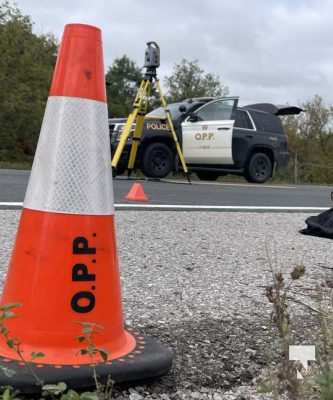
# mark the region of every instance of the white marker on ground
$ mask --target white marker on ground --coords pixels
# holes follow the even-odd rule
[[[308,369],[309,365],[308,361],[314,361],[316,360],[315,353],[315,346],[311,345],[293,345],[289,346],[289,360],[294,361],[300,361],[306,372]],[[298,370],[297,372],[297,378],[300,379],[304,379],[300,372]]]

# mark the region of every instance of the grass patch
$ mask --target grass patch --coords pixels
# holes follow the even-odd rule
[[[32,163],[28,161],[0,161],[0,169],[9,169],[26,170],[30,170],[32,165]]]

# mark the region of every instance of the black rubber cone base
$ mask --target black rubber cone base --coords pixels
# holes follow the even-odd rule
[[[137,343],[135,348],[132,352],[121,358],[97,365],[96,368],[100,383],[106,382],[109,375],[115,383],[129,383],[138,381],[142,381],[161,376],[167,373],[171,367],[173,354],[169,349],[152,338],[143,336],[136,337]],[[68,388],[82,390],[94,387],[93,370],[91,365],[62,365],[38,364],[30,363],[31,367],[40,380],[45,384],[55,384],[61,382],[65,382]],[[41,392],[41,387],[36,384],[36,381],[24,363],[0,357],[0,364],[10,370],[15,371],[15,376],[8,377],[0,370],[0,386],[11,386],[23,393],[31,394]],[[130,332],[136,336],[135,332]]]

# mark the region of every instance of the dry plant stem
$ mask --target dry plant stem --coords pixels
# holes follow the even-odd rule
[[[330,370],[329,358],[330,350],[330,346],[328,336],[329,338],[329,333],[328,322],[327,317],[326,319],[325,316],[319,320],[322,336],[324,359],[324,366],[323,364],[324,371],[329,372]],[[323,300],[323,294],[321,290],[319,288],[318,292],[320,301],[319,304],[320,309],[322,304]],[[326,313],[324,314],[318,314],[321,315],[329,315]]]
[[[99,332],[97,331],[104,328],[94,323],[79,323],[82,327],[82,335],[77,338],[80,343],[85,342],[87,344],[85,348],[80,350],[80,354],[84,354],[89,356],[91,361],[91,365],[93,373],[93,377],[95,385],[98,398],[102,400],[110,399],[112,395],[113,383],[111,377],[109,376],[105,385],[99,382],[97,372],[96,365],[96,356],[99,355],[104,362],[108,359],[108,355],[106,351],[101,349],[97,348],[93,340],[93,334]]]
[[[93,370],[93,375],[95,383],[96,389],[99,394],[100,391],[100,384],[98,380],[96,368],[96,364],[93,364],[92,368]]]
[[[272,321],[274,323],[278,330],[281,342],[282,360],[277,376],[279,385],[279,392],[287,391],[290,400],[298,400],[299,398],[300,386],[296,374],[295,366],[290,363],[289,356],[289,348],[291,343],[290,318],[288,310],[288,298],[287,293],[291,288],[293,281],[299,279],[304,272],[304,268],[302,265],[295,268],[291,274],[292,280],[286,284],[283,274],[280,272],[274,272],[273,264],[266,242],[266,249],[267,257],[273,282],[274,283],[266,288],[266,295],[273,308],[271,323]]]
[[[330,267],[318,264],[319,267],[325,269],[329,270],[333,270],[333,267]]]
[[[100,382],[99,384],[96,368],[96,364],[94,358],[95,352],[93,351],[94,352],[89,352],[89,356],[91,360],[91,364],[93,372],[93,376],[97,392],[100,393]],[[92,333],[89,335],[87,335],[87,340],[88,344],[87,348],[95,348],[95,346],[92,339]]]
[[[296,299],[292,297],[288,296],[286,299],[303,306],[313,312],[317,314],[321,315],[326,318],[327,316],[328,318],[328,314],[321,310],[317,309],[312,306],[311,306],[303,301]]]
[[[34,371],[31,366],[30,362],[26,361],[23,356],[20,348],[20,344],[18,344],[17,347],[16,351],[21,360],[25,365],[29,371],[36,381],[37,385],[42,386],[43,386],[43,382]]]

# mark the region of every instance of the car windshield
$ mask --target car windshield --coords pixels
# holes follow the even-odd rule
[[[179,106],[183,104],[186,108],[186,103],[180,102],[176,103],[173,103],[168,105],[168,108],[172,116],[173,121],[174,120],[180,117],[182,113],[183,112],[179,111]],[[166,116],[163,107],[160,107],[156,109],[147,114],[148,117],[159,118],[166,118]]]

